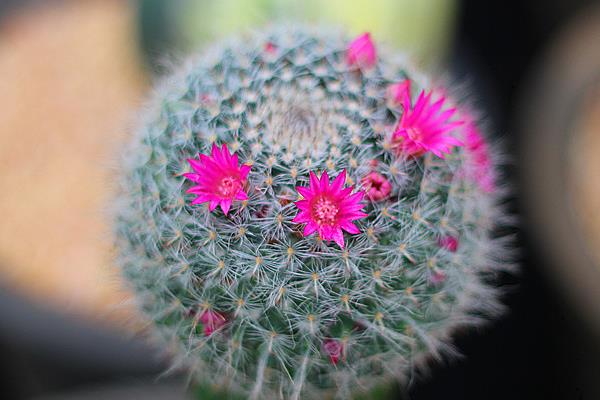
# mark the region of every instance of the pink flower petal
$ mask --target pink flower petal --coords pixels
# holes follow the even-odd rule
[[[242,165],[240,168],[240,179],[245,180],[247,177],[251,169],[251,166],[247,165]]]
[[[397,96],[402,97],[404,110],[392,136],[392,140],[398,153],[410,156],[419,156],[426,152],[430,152],[443,159],[444,153],[449,154],[453,146],[462,146],[461,142],[449,133],[464,123],[464,121],[450,121],[457,110],[453,108],[442,110],[446,99],[443,95],[433,103],[433,92],[420,91],[413,108],[410,101],[409,84],[405,81],[397,86]]]
[[[346,169],[344,169],[334,180],[331,186],[331,191],[333,192],[337,192],[339,191],[346,180]]]
[[[198,171],[202,169],[202,164],[200,161],[193,159],[189,159],[187,160],[194,170]]]
[[[242,200],[240,201],[248,200],[249,197],[248,196],[243,190],[240,190],[235,197],[236,200]]]
[[[306,236],[304,237],[309,236],[318,230],[318,225],[312,222],[309,222],[304,228],[303,235]]]
[[[340,225],[342,229],[349,233],[350,234],[356,234],[360,233],[360,231],[356,225],[351,222],[344,222],[344,223]]]
[[[199,178],[199,175],[195,173],[184,173],[183,176],[188,179],[192,180],[194,182],[198,182]]]
[[[467,116],[467,122],[465,128],[465,144],[469,161],[467,172],[469,179],[477,183],[483,191],[490,193],[495,190],[495,179],[493,165],[487,144],[483,135],[482,135],[472,117]]]
[[[330,361],[333,365],[337,365],[339,361],[344,355],[344,346],[342,342],[336,339],[325,339],[323,343],[323,349],[325,353],[329,356]]]
[[[374,66],[377,60],[376,50],[370,35],[368,32],[357,37],[351,42],[347,51],[346,58],[348,65],[368,68]]]
[[[345,245],[344,240],[344,238],[342,230],[339,228],[333,232],[332,239],[343,249]]]
[[[308,211],[310,208],[310,204],[308,200],[300,200],[296,202],[296,206],[301,210],[304,211]]]
[[[232,200],[230,199],[222,199],[220,202],[220,206],[224,214],[227,215],[231,206],[232,202]]]
[[[297,223],[311,222],[312,221],[309,213],[305,211],[301,211],[293,218],[292,222]]]
[[[320,191],[324,192],[327,191],[329,184],[329,179],[328,175],[326,171],[324,171],[320,177],[319,186]]]
[[[296,187],[296,189],[301,196],[305,198],[307,198],[311,196],[312,192],[309,188],[303,187]]]
[[[193,205],[201,204],[206,202],[205,198],[201,197],[197,197],[190,203]]]
[[[458,248],[459,243],[457,238],[450,236],[445,236],[441,238],[440,238],[438,242],[440,247],[444,248],[449,251],[452,252],[456,252]]]
[[[309,175],[310,190],[314,192],[319,190],[320,184],[319,180],[316,175],[312,170]]]
[[[411,99],[410,95],[411,87],[411,81],[407,79],[403,81],[392,85],[388,88],[390,95],[392,101],[401,105],[406,109],[409,109],[411,106]]]
[[[221,329],[227,322],[225,316],[218,312],[210,309],[207,309],[200,315],[199,320],[203,326],[203,332],[206,337],[211,336],[215,332]]]

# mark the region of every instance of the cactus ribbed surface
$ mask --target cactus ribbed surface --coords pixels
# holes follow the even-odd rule
[[[496,159],[463,106],[446,91],[438,102],[417,99],[418,92],[436,89],[426,77],[413,71],[403,60],[378,48],[378,57],[350,57],[348,51],[365,51],[363,44],[349,48],[350,39],[337,31],[275,28],[266,32],[249,34],[207,50],[162,84],[146,111],[124,159],[120,194],[115,208],[119,262],[137,294],[141,305],[176,362],[190,370],[194,381],[216,385],[252,398],[322,398],[330,395],[343,398],[387,380],[407,376],[421,359],[452,352],[449,335],[459,326],[478,324],[501,310],[493,277],[509,265],[510,240],[492,233],[505,216],[499,203],[503,194],[493,165]],[[194,179],[202,184],[201,162],[214,168],[224,156],[237,169],[226,150],[237,155],[240,170],[250,169],[247,177],[225,182],[241,194],[228,203],[192,204]],[[421,128],[440,135],[452,133],[441,147],[427,151]],[[328,175],[340,196],[317,194],[313,203],[307,191],[323,190]],[[428,125],[416,117],[419,107],[430,111]],[[343,206],[353,216],[345,226],[342,217]],[[198,196],[220,196],[221,186],[215,192]],[[298,215],[306,208],[305,221]],[[345,233],[332,225],[339,222]]]

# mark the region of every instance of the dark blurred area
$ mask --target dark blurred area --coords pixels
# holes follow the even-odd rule
[[[505,174],[517,186],[509,207],[520,219],[516,232],[521,249],[521,270],[514,276],[505,276],[507,315],[476,332],[458,332],[455,344],[464,357],[432,366],[427,376],[414,377],[408,391],[397,398],[423,399],[600,399],[600,263],[594,251],[600,242],[584,225],[598,214],[570,213],[568,208],[595,208],[591,192],[572,186],[570,152],[566,150],[572,133],[588,120],[581,110],[598,115],[600,72],[600,1],[488,0],[457,0],[453,25],[438,46],[450,47],[444,56],[433,61],[437,46],[422,58],[431,61],[431,69],[450,70],[453,77],[474,90],[494,132],[499,134],[511,158]],[[185,398],[181,377],[156,380],[166,365],[153,350],[118,329],[121,319],[108,316],[106,304],[119,305],[125,300],[111,277],[98,270],[105,261],[103,251],[87,244],[97,245],[96,234],[91,232],[77,254],[50,256],[47,249],[36,256],[27,249],[17,251],[28,231],[4,227],[0,232],[0,272],[14,278],[0,280],[0,399]],[[52,41],[53,20],[68,25],[78,20],[82,25],[80,33],[57,33],[57,41],[71,34],[86,37],[85,43],[74,41],[68,52],[81,50],[81,59],[97,56],[90,64],[90,72],[108,84],[93,85],[85,78],[74,83],[72,95],[45,100],[76,103],[81,90],[99,94],[98,102],[73,112],[83,119],[90,115],[89,124],[57,123],[56,129],[95,133],[114,132],[107,147],[70,138],[59,141],[59,159],[79,152],[79,146],[95,150],[81,162],[104,159],[120,141],[127,126],[125,110],[136,110],[153,75],[161,73],[160,58],[177,50],[178,35],[170,5],[178,2],[91,1],[95,5],[71,12],[71,18],[35,19],[29,27],[23,18],[25,11],[36,14],[36,8],[62,7],[69,1],[4,1],[0,2],[0,74],[11,68],[9,61],[19,56],[46,71],[54,64],[34,50],[30,59],[11,45],[28,36],[37,44],[35,33]],[[42,97],[49,95],[13,82],[19,75],[5,75],[0,92],[0,116],[21,120],[25,101],[37,104]],[[15,167],[11,158],[0,150],[0,188],[5,192],[12,182],[5,171]],[[89,261],[88,265],[77,263],[80,273],[58,293],[58,285],[81,257]],[[585,165],[591,172],[586,183],[600,186],[599,169]],[[60,74],[47,76],[43,84],[47,89],[60,84]],[[56,268],[51,274],[40,271],[49,259],[55,260]],[[41,128],[34,125],[17,125],[17,134]],[[115,117],[121,125],[97,123],[98,114],[106,121]],[[19,95],[33,93],[34,99],[8,97],[12,90]],[[13,210],[10,199],[0,203],[1,211]],[[0,128],[0,148],[12,142],[1,137],[6,133]],[[92,13],[97,16],[94,23],[81,18]],[[72,55],[74,65],[81,71],[80,59]],[[110,179],[102,171],[97,174],[99,180]],[[95,221],[98,231],[105,229],[102,222]],[[43,108],[39,112],[51,113],[53,108]],[[82,207],[78,218],[89,213]],[[547,196],[563,199],[553,203]],[[75,161],[67,168],[78,169]],[[593,136],[600,138],[600,127]],[[80,203],[90,205],[85,197]]]

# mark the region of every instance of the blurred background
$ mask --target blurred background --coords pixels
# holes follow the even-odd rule
[[[0,0],[0,398],[13,399],[184,399],[186,395],[181,378],[156,379],[166,367],[158,352],[148,347],[134,334],[144,322],[136,316],[130,298],[113,264],[108,213],[118,153],[153,82],[166,72],[169,57],[182,55],[230,33],[283,20],[343,25],[353,34],[371,30],[376,40],[407,51],[422,68],[468,86],[487,118],[490,127],[510,155],[506,176],[517,186],[509,207],[521,216],[516,232],[521,249],[522,271],[516,276],[506,276],[508,315],[478,331],[457,333],[456,343],[464,358],[433,366],[429,377],[415,379],[407,391],[396,398],[425,399],[596,399],[600,396],[600,156],[600,1],[578,0],[354,0],[220,0],[38,0]]]

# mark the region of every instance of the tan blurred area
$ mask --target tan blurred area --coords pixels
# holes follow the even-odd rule
[[[0,279],[4,285],[17,289],[38,300],[67,312],[102,319],[114,319],[127,313],[122,301],[127,297],[111,260],[110,228],[106,213],[111,194],[116,151],[125,136],[145,85],[136,43],[135,15],[130,2],[119,0],[54,1],[19,10],[4,20],[0,26],[0,214]]]
[[[600,156],[600,98],[600,85],[596,85],[590,92],[581,105],[582,111],[578,121],[576,121],[575,132],[570,151],[569,181],[573,189],[573,200],[577,216],[584,231],[588,246],[595,260],[596,266],[600,266]]]

